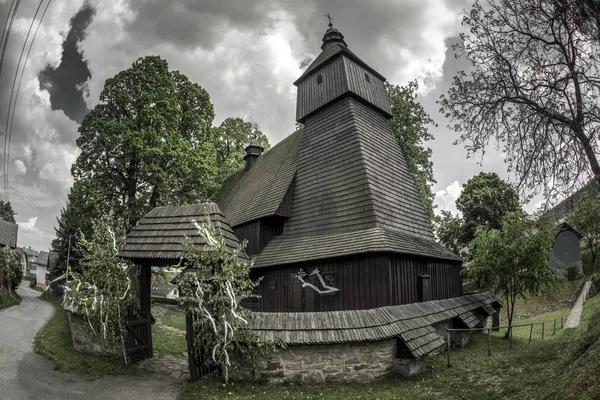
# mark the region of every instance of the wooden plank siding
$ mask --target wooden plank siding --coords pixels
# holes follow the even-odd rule
[[[390,261],[390,268],[392,279],[392,291],[393,305],[406,304],[422,301],[419,298],[419,275],[429,275],[431,288],[431,300],[439,300],[448,298],[457,297],[462,295],[462,277],[460,273],[462,267],[460,263],[443,260],[428,259],[423,257],[405,257],[393,255]]]
[[[391,114],[391,110],[385,87],[384,82],[358,63],[351,59],[344,56],[344,66],[348,82],[348,90],[356,94],[361,98],[365,100],[372,105],[390,114]],[[369,82],[365,76],[365,75],[369,77]]]
[[[236,235],[240,241],[247,240],[246,254],[253,256],[259,254],[261,252],[274,236],[280,235],[283,231],[283,227],[284,219],[279,217],[272,217],[251,221],[245,224],[240,225],[233,228]]]
[[[430,275],[431,300],[445,299],[462,295],[462,278],[460,274],[460,264],[444,261],[438,261],[421,257],[409,256],[368,254],[364,256],[347,257],[266,269],[255,270],[252,275],[253,279],[263,277],[257,293],[262,297],[250,308],[263,312],[313,312],[366,309],[419,302],[419,275]],[[310,288],[303,288],[295,276],[302,267],[309,275],[316,267],[323,277],[333,273],[334,285],[340,291],[336,293],[320,295]],[[304,280],[320,287],[315,276]]]
[[[336,59],[328,63],[322,67],[298,86],[297,105],[297,120],[301,119],[307,115],[317,110],[348,91],[348,84],[345,72],[344,61],[344,57],[337,57]],[[322,77],[322,82],[318,85],[317,78],[320,74]]]

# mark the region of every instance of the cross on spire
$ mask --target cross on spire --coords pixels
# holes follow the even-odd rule
[[[333,22],[332,24],[333,19],[330,15],[329,13],[328,13],[324,15],[328,18],[329,22],[329,24],[328,24],[330,28],[333,28]]]

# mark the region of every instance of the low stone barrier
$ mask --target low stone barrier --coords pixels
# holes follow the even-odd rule
[[[68,317],[72,338],[74,348],[76,351],[99,355],[112,356],[120,356],[120,350],[112,347],[107,343],[103,341],[101,336],[94,334],[91,330],[87,321],[84,317],[78,315],[68,311]]]

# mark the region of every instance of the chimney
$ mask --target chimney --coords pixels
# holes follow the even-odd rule
[[[264,148],[258,144],[255,136],[250,144],[245,148],[246,154],[244,158],[245,162],[245,170],[250,169],[264,150]]]

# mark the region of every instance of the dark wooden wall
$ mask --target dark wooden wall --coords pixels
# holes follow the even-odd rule
[[[422,257],[377,255],[373,254],[333,260],[254,270],[253,279],[264,276],[257,292],[262,297],[253,304],[246,303],[247,307],[257,311],[268,312],[298,312],[366,309],[398,304],[419,302],[419,289],[420,275],[430,275],[431,300],[462,296],[462,278],[460,274],[460,264],[431,260]],[[302,267],[309,274],[317,267],[325,279],[333,279],[333,285],[341,290],[334,294],[319,294],[310,288],[302,288],[301,283],[294,277]],[[321,287],[316,277],[304,279],[316,286]]]
[[[250,257],[260,253],[270,241],[273,237],[282,233],[283,229],[284,218],[278,217],[275,216],[252,221],[248,223],[234,227],[234,231],[237,237],[240,241],[245,240],[249,240],[245,251]]]
[[[392,304],[404,304],[422,301],[420,297],[421,289],[419,276],[429,276],[429,283],[431,286],[431,296],[430,300],[437,300],[460,296],[463,294],[462,289],[462,277],[460,273],[462,266],[460,262],[453,262],[434,259],[428,259],[424,257],[393,255],[390,260],[390,266],[392,286]]]

